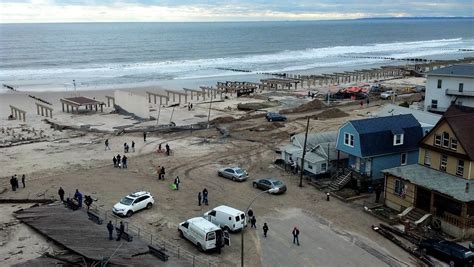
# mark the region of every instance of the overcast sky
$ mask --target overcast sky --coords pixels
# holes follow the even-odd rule
[[[129,22],[152,21],[249,21],[296,20],[350,19],[372,17],[452,16],[474,16],[474,0],[321,0],[182,0],[123,0],[119,1],[103,0],[31,0],[27,1],[15,0],[0,0],[0,23],[11,23],[62,22],[107,22],[124,21]]]

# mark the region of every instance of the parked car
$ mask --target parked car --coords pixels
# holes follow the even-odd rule
[[[380,98],[384,99],[388,99],[392,97],[392,96],[396,96],[397,95],[394,91],[390,90],[391,91],[387,91],[380,94]]]
[[[238,167],[229,167],[227,168],[223,168],[218,170],[218,176],[231,179],[231,180],[236,181],[243,181],[247,179],[248,177],[248,175],[246,171]]]
[[[126,216],[130,217],[136,212],[143,209],[151,209],[154,203],[154,200],[152,196],[149,192],[141,191],[139,192],[131,193],[123,198],[117,203],[114,205],[112,210],[114,214],[121,216]]]
[[[274,194],[281,194],[287,191],[286,185],[285,185],[279,180],[275,178],[265,178],[263,179],[255,180],[253,183],[253,187],[260,188],[258,189],[266,190],[274,188],[278,188],[278,191]]]
[[[199,251],[206,251],[216,249],[225,245],[230,246],[230,240],[229,233],[224,231],[216,225],[201,217],[195,217],[183,222],[178,225],[178,230],[180,237],[188,239],[191,242],[196,245]]]
[[[456,266],[463,267],[474,267],[474,253],[467,248],[463,246],[453,242],[441,240],[432,239],[428,239],[422,241],[418,247],[424,252],[447,263],[452,267]]]
[[[287,119],[286,117],[278,113],[274,112],[268,112],[266,115],[267,122],[268,121],[270,122],[275,121],[286,121]]]
[[[234,231],[242,229],[245,227],[246,223],[245,213],[244,212],[228,206],[222,205],[204,213],[203,217],[214,224],[218,226],[222,229],[228,231]]]

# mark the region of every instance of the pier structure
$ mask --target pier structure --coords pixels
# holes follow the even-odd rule
[[[200,97],[201,96],[204,102],[206,98],[206,93],[201,90],[185,88],[182,89],[185,91],[185,92],[190,94],[190,99],[191,101],[194,100],[194,94],[196,97],[196,101],[199,101]]]
[[[26,111],[23,111],[23,110],[11,105],[10,104],[11,114],[11,115],[13,118],[23,120],[25,123],[26,119]]]
[[[162,105],[163,105],[163,101],[165,105],[168,105],[169,100],[169,96],[154,92],[146,91],[146,93],[148,97],[148,102],[152,104],[152,95],[154,100],[153,104],[157,104],[157,96],[159,99],[159,104]]]
[[[110,102],[112,102],[112,107],[116,106],[115,105],[115,97],[106,95],[105,98],[106,96],[107,102],[107,107],[110,107],[110,105],[111,107]]]
[[[99,105],[100,107],[101,112],[103,112],[103,105],[105,105],[105,103],[92,99],[85,97],[80,96],[80,97],[61,98],[60,101],[62,105],[62,111],[64,112],[68,112],[68,114],[71,107],[71,111],[73,114],[75,110],[78,114],[79,112],[79,108],[84,106],[86,110],[92,110],[95,108],[96,113],[98,110]]]
[[[182,92],[170,90],[165,90],[165,91],[167,94],[168,99],[171,99],[170,96],[171,95],[172,95],[172,102],[176,102],[176,96],[178,96],[178,103],[181,103],[181,96],[184,96],[184,103],[187,103],[187,95],[186,90],[184,93]]]
[[[215,99],[217,98],[217,93],[218,95],[219,93],[221,101],[223,98],[223,94],[222,90],[220,90],[216,88],[212,87],[200,86],[200,88],[203,92],[205,95],[207,90],[207,93],[208,97]]]
[[[36,102],[37,114],[38,115],[44,116],[52,118],[53,116],[52,117],[53,108],[49,106],[44,105],[40,103]]]
[[[262,85],[261,86],[262,89],[276,89],[274,90],[283,89],[293,89],[291,88],[297,89],[298,84],[302,81],[298,78],[268,78],[266,79],[262,79],[260,80]]]

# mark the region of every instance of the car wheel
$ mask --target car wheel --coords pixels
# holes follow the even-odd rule
[[[147,209],[151,209],[153,204],[151,203],[152,202],[148,203],[146,207]]]
[[[253,187],[255,188],[256,187],[256,183],[254,181],[253,183]]]
[[[232,177],[232,181],[235,181],[236,180],[235,177]]]
[[[200,252],[203,252],[204,251],[200,243],[197,243],[197,247]]]
[[[180,237],[183,238],[184,238],[184,235],[182,231],[180,230],[178,230],[179,234]]]
[[[452,260],[449,261],[449,266],[451,267],[455,267],[455,262]]]
[[[220,177],[224,177],[223,176],[221,172],[218,172],[218,176]]]
[[[129,210],[126,215],[128,216],[126,217],[131,217],[133,215],[133,211],[131,210]]]
[[[274,120],[270,118],[269,121],[270,122],[272,122]]]

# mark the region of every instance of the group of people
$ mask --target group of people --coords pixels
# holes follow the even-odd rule
[[[65,192],[63,188],[61,186],[58,191],[58,195],[59,195],[61,201],[65,203],[66,207],[71,208],[69,209],[75,210],[80,209],[82,206],[83,197],[82,192],[81,194],[77,188],[73,198],[72,199],[68,197],[69,198],[64,199],[64,196]],[[90,199],[91,201],[93,200],[91,199]],[[92,202],[89,203],[92,204]],[[90,204],[88,207],[89,208]]]
[[[122,158],[119,153],[118,155],[113,157],[113,161],[114,167],[119,168],[126,168],[128,167],[127,162],[128,159],[124,154]]]
[[[164,180],[165,178],[165,167],[163,166],[160,167],[159,165],[157,170],[158,176],[158,180]]]
[[[251,225],[250,228],[252,228],[257,229],[256,224],[256,218],[254,213],[252,209],[249,209],[247,212],[247,218]],[[292,231],[293,239],[293,244],[297,244],[299,247],[299,234],[300,232],[296,225],[295,225]],[[269,230],[268,224],[265,222],[262,228],[264,235],[265,239],[267,236],[267,234]]]
[[[170,146],[167,144],[165,145],[165,149],[164,153],[165,152],[167,156],[170,156],[171,152]],[[161,153],[163,152],[162,148],[162,144],[160,143],[157,150],[157,153]]]
[[[203,193],[199,192],[198,193],[198,204],[200,207],[202,202],[204,205],[208,205],[209,204],[208,199],[208,192],[207,188],[204,188],[202,192]]]
[[[17,175],[16,174],[11,177],[10,182],[12,189],[12,191],[17,191],[15,190],[19,189],[19,183]],[[25,181],[26,177],[25,174],[23,174],[21,180],[24,189],[26,186]]]
[[[188,111],[191,111],[193,107],[193,104],[192,103],[188,103],[188,107],[187,105],[188,109]]]
[[[119,228],[117,230],[117,236],[116,241],[120,241],[121,237],[125,231],[125,228],[123,223],[121,220]],[[114,227],[112,223],[112,221],[109,221],[108,225],[107,223],[107,228],[109,235],[109,240],[113,240],[113,233]]]
[[[126,143],[124,143],[124,153],[128,153],[130,152],[130,148],[128,144]],[[135,152],[135,143],[132,139],[131,148],[131,152]]]

